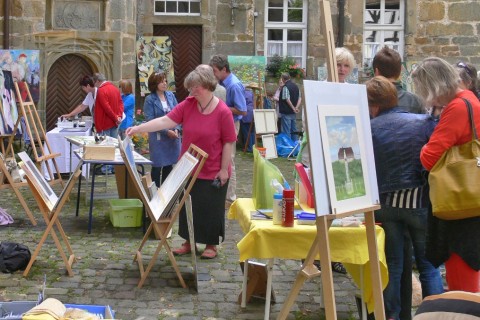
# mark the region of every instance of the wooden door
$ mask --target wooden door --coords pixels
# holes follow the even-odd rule
[[[46,130],[49,131],[55,127],[58,117],[71,111],[82,102],[86,95],[81,89],[79,82],[84,75],[92,75],[94,71],[86,60],[80,56],[73,54],[67,54],[55,61],[49,71],[47,78],[46,117]],[[82,115],[90,115],[87,109]]]
[[[185,99],[189,93],[183,86],[183,82],[186,76],[197,66],[202,63],[202,27],[200,26],[163,25],[155,25],[153,35],[156,36],[169,36],[172,40],[173,59],[175,78],[176,92],[176,96],[179,102]]]

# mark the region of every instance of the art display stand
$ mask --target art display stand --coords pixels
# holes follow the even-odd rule
[[[9,142],[9,147],[12,145],[14,136],[18,130],[22,117],[24,117],[26,134],[30,137],[30,141],[34,158],[38,165],[41,166],[45,161],[45,165],[47,172],[47,176],[49,183],[60,183],[64,186],[63,181],[61,177],[59,168],[55,158],[61,155],[58,153],[53,153],[50,145],[46,137],[45,131],[28,87],[27,83],[22,83],[23,89],[26,93],[27,101],[23,101],[18,82],[14,82],[19,109],[19,116],[14,128],[12,135]],[[55,176],[47,162],[51,160],[56,171],[57,175]],[[44,153],[45,147],[48,151],[48,155]]]
[[[141,288],[156,262],[162,248],[164,248],[182,287],[188,288],[181,274],[170,246],[167,241],[168,235],[179,215],[181,209],[185,204],[189,229],[190,239],[194,240],[193,233],[193,215],[191,209],[190,192],[208,156],[204,151],[192,144],[179,160],[170,174],[158,190],[151,190],[152,186],[146,186],[136,171],[135,162],[131,153],[131,148],[130,139],[128,138],[123,141],[119,140],[120,151],[130,175],[145,207],[147,214],[151,221],[136,253],[134,259],[138,264],[140,272],[140,279],[137,287]],[[158,242],[157,247],[145,269],[142,251],[152,232],[160,239],[151,240]],[[196,276],[195,241],[191,241],[192,261],[195,278]]]
[[[316,219],[317,234],[303,265],[288,296],[283,305],[277,319],[286,319],[293,304],[300,291],[305,281],[314,277],[321,276],[322,287],[326,319],[337,319],[331,262],[329,244],[328,231],[334,219],[346,217],[358,213],[364,213],[370,265],[373,292],[375,304],[374,314],[376,319],[381,320],[385,320],[380,267],[375,230],[374,211],[381,208],[377,205],[373,205],[372,207],[359,209],[355,211],[339,214],[334,214],[321,216]],[[318,254],[320,257],[321,272],[313,263]]]
[[[42,184],[37,179],[42,179],[45,184],[47,183],[43,176],[35,166],[29,167],[23,162],[20,163],[21,168],[25,170],[28,184],[31,189],[35,199],[38,204],[44,220],[46,224],[46,228],[34,251],[28,264],[22,276],[27,277],[31,268],[48,236],[51,235],[60,256],[64,262],[68,275],[73,276],[72,266],[75,261],[75,257],[67,236],[59,220],[59,216],[66,201],[70,193],[81,173],[81,168],[82,162],[81,160],[75,171],[74,171],[65,187],[55,203],[51,203],[45,200],[43,195]],[[60,235],[60,239],[57,234],[57,230]],[[35,173],[30,170],[36,170]],[[62,247],[65,246],[66,250]]]
[[[374,300],[374,311],[375,319],[380,320],[385,320],[384,304],[382,290],[382,285],[380,269],[380,264],[376,239],[375,226],[374,211],[380,209],[380,205],[373,204],[369,207],[360,207],[350,211],[337,214],[330,214],[317,216],[316,221],[317,235],[310,249],[302,268],[298,274],[293,287],[283,305],[277,319],[286,319],[293,304],[304,282],[308,279],[321,276],[326,319],[337,319],[331,263],[328,231],[334,219],[342,218],[359,213],[364,213],[372,283],[372,288]],[[334,46],[334,38],[331,17],[330,5],[329,1],[324,1],[320,0],[319,2],[323,24],[324,36],[327,48],[327,57],[328,79],[331,82],[338,82],[338,76],[336,68],[336,62]],[[313,264],[315,257],[320,256],[321,271]],[[309,147],[311,153],[314,148],[311,142]],[[317,116],[314,113],[310,116]]]
[[[32,225],[36,226],[37,224],[36,220],[26,202],[20,192],[19,188],[22,187],[27,186],[27,183],[23,182],[14,182],[13,178],[9,172],[3,159],[0,156],[0,190],[7,188],[12,188],[20,203],[24,209]],[[3,147],[3,142],[1,139],[0,142]],[[13,150],[12,153],[13,155]]]
[[[264,84],[262,85],[260,81],[260,72],[258,75],[259,83],[258,85],[252,84],[251,84],[245,87],[251,90],[252,90],[254,96],[253,99],[253,108],[254,110],[259,109],[263,109],[264,105],[263,104],[263,100],[264,96],[263,92],[266,92]],[[243,151],[246,152],[250,138],[251,135],[254,128],[254,122],[252,119],[248,132],[245,145]],[[258,137],[256,134],[255,144],[258,145],[257,141]],[[259,101],[258,105],[257,101]]]

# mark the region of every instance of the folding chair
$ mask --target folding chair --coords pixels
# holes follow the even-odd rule
[[[75,257],[67,237],[59,220],[59,215],[70,193],[81,173],[82,160],[77,167],[71,176],[65,187],[62,191],[60,196],[58,197],[45,179],[43,175],[29,157],[25,151],[18,154],[22,162],[19,163],[20,167],[25,171],[28,183],[39,206],[47,226],[35,250],[32,255],[29,263],[22,276],[26,277],[30,270],[49,234],[51,235],[62,259],[65,265],[69,276],[73,276],[72,266],[75,261]],[[69,255],[67,256],[60,241],[62,240]],[[61,239],[57,235],[54,226],[60,234]]]
[[[187,287],[179,269],[171,249],[167,241],[167,237],[180,212],[182,206],[186,205],[187,217],[191,220],[192,216],[191,211],[190,192],[208,156],[203,150],[192,144],[182,156],[166,179],[158,190],[153,190],[152,197],[149,196],[150,192],[145,188],[137,171],[131,145],[130,138],[127,137],[123,142],[119,137],[119,144],[121,155],[125,162],[128,171],[131,176],[135,186],[142,199],[151,222],[133,259],[138,263],[141,277],[138,285],[138,289],[142,287],[148,275],[155,263],[162,248],[164,247],[171,263],[183,288]],[[145,270],[142,257],[142,249],[149,238],[152,231],[156,234],[160,236],[160,240],[154,253]],[[189,228],[190,238],[193,238],[193,228]],[[195,252],[194,247],[191,252]],[[193,241],[190,245],[194,246]]]

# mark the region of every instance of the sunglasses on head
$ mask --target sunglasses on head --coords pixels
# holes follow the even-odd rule
[[[472,70],[463,62],[458,62],[457,65],[459,67],[465,69],[470,76],[472,75]]]

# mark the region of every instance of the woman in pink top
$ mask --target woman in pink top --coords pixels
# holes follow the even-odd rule
[[[165,116],[157,118],[138,126],[128,128],[126,132],[129,136],[139,133],[160,131],[158,130],[173,128],[181,124],[183,129],[181,155],[185,152],[192,143],[208,153],[208,157],[191,191],[193,215],[195,242],[207,244],[201,257],[207,259],[216,258],[219,238],[225,239],[225,211],[224,206],[229,179],[231,172],[231,151],[236,139],[235,129],[231,112],[224,102],[213,95],[217,82],[212,69],[208,68],[198,68],[190,73],[184,80],[184,85],[190,92],[190,96],[180,103]],[[173,250],[174,255],[182,255],[190,253],[190,248],[188,229],[184,207],[179,217],[179,235],[186,240],[179,249]],[[211,184],[216,178],[220,180],[219,189]]]
[[[469,101],[472,106],[474,120],[477,132],[480,132],[480,103],[476,96],[469,90],[460,88],[460,79],[458,71],[445,60],[436,57],[432,57],[424,60],[415,70],[412,75],[416,92],[421,97],[431,106],[445,106],[440,116],[440,120],[429,141],[421,150],[420,159],[423,165],[427,170],[431,170],[444,153],[453,146],[463,144],[472,139],[472,131],[469,121],[465,99]],[[441,220],[431,216],[428,221],[426,255],[435,267],[445,263],[447,284],[450,291],[455,290],[474,292],[480,292],[480,217],[458,220]]]

